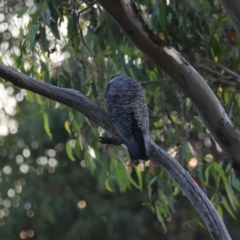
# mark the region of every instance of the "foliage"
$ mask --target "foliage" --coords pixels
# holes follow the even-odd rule
[[[169,239],[175,235],[184,240],[186,235],[179,226],[173,227],[180,222],[193,227],[187,234],[194,239],[207,239],[200,220],[189,208],[178,187],[163,171],[149,162],[130,162],[126,149],[122,147],[103,146],[97,142],[99,134],[107,134],[79,113],[67,107],[27,91],[14,88],[6,83],[0,85],[0,112],[1,116],[0,127],[1,182],[0,195],[0,227],[3,231],[3,239],[31,238],[42,239],[124,239],[134,239],[161,236],[162,232],[169,231],[162,238]],[[108,80],[112,75],[123,74],[138,80],[143,86],[150,113],[150,135],[163,149],[167,150],[187,169],[211,200],[221,216],[228,220],[229,229],[235,229],[233,222],[239,223],[239,201],[240,183],[225,160],[226,157],[200,120],[192,104],[172,82],[126,39],[117,25],[104,11],[100,6],[91,1],[34,1],[25,2],[7,1],[1,7],[2,11],[0,15],[1,61],[39,80],[58,86],[75,89],[82,92],[90,99],[104,108],[103,92]],[[148,25],[163,38],[167,40],[182,53],[206,80],[223,105],[237,127],[240,127],[240,96],[238,92],[239,77],[235,71],[239,65],[239,42],[225,14],[216,1],[211,0],[187,1],[170,1],[169,6],[162,0],[151,1],[139,0],[137,6]],[[160,223],[163,229],[158,228],[157,218]]]

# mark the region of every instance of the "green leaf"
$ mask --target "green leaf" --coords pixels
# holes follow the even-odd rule
[[[37,102],[41,105],[43,105],[43,102],[41,96],[38,94],[35,95],[36,97]]]
[[[130,183],[136,187],[138,189],[140,189],[140,187],[133,179],[129,173],[128,176]]]
[[[75,149],[74,147],[74,152],[77,156],[79,159],[81,155],[80,142],[80,138],[79,136],[76,140]]]
[[[73,155],[72,148],[70,144],[70,139],[68,142],[67,140],[66,146],[65,146],[67,154],[71,161],[75,161],[76,160]]]
[[[235,211],[237,211],[236,208],[237,203],[238,205],[238,201],[232,188],[229,184],[225,184],[225,188],[229,199],[232,206]]]
[[[240,192],[240,181],[236,178],[235,174],[233,174],[232,179],[232,185],[236,190]]]
[[[160,18],[160,24],[163,29],[165,29],[166,25],[166,4],[164,3],[163,2],[160,6],[159,12]]]
[[[49,119],[47,114],[45,113],[43,113],[44,127],[44,128],[46,132],[50,138],[51,140],[52,138],[52,136],[49,125]]]
[[[54,3],[53,6],[58,15],[61,20],[63,20],[63,17],[58,8],[59,7],[54,6],[56,5]]]
[[[40,24],[35,24],[31,22],[29,25],[30,31],[29,31],[27,36],[30,43],[30,48],[33,49],[35,48],[36,42],[36,36],[40,26]]]
[[[138,178],[139,186],[140,191],[142,191],[143,184],[142,179],[142,174],[138,167],[136,165],[135,170]]]
[[[231,209],[228,203],[227,204],[227,200],[222,196],[222,202],[225,208],[231,216],[235,219],[236,219],[236,218]]]
[[[25,92],[27,92],[27,96],[30,102],[34,102],[34,93],[28,90]]]
[[[126,170],[125,168],[126,167],[121,164],[117,162],[117,164],[115,161],[114,165],[113,170],[116,176],[116,178],[120,187],[120,190],[124,192],[127,188],[131,186],[130,183],[130,179],[129,175]],[[138,187],[136,183],[135,183],[137,187]],[[134,186],[134,183],[133,184]]]
[[[222,208],[219,204],[216,208],[217,211],[222,219],[223,219],[223,213]]]
[[[181,119],[180,119],[176,116],[172,114],[171,115],[171,120],[175,123],[179,125],[181,125],[182,124]]]
[[[213,165],[212,161],[210,164],[209,162],[209,165],[206,169],[204,173],[205,174],[206,182],[203,182],[204,185],[208,187],[213,189],[209,184],[209,173],[212,168],[212,163]]]
[[[46,9],[46,13],[45,17],[46,15],[45,20],[47,25],[49,26],[51,22],[51,12],[49,8]]]
[[[163,122],[162,118],[157,121],[153,123],[156,128],[158,128],[162,127]]]
[[[215,170],[219,173],[224,183],[227,184],[227,181],[225,173],[219,163],[215,162],[213,162],[213,166]]]
[[[163,217],[162,218],[163,208],[162,209],[161,204],[157,204],[156,202],[155,207],[156,213],[158,220],[161,224],[164,230],[164,232],[165,234],[167,230],[166,227]]]
[[[105,185],[106,189],[110,192],[111,192],[115,191],[109,186],[109,179],[106,179],[105,181]]]
[[[203,128],[201,123],[197,118],[193,118],[191,121],[195,129],[200,133],[204,132],[203,131]]]
[[[170,132],[168,135],[166,142],[166,144],[170,143],[174,138],[178,136],[179,132],[177,129],[173,132]]]
[[[20,18],[28,11],[28,7],[22,7],[21,9],[16,12],[17,17]]]
[[[71,134],[70,124],[68,120],[66,122],[65,120],[64,126],[66,130],[69,134],[70,136]]]
[[[92,175],[93,173],[94,175],[93,161],[91,155],[90,156],[89,152],[86,151],[85,154],[85,160],[89,169]]]

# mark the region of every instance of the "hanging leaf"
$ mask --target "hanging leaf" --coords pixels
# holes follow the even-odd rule
[[[28,90],[25,92],[27,92],[27,96],[30,102],[34,102],[34,93]]]
[[[52,136],[49,125],[49,119],[47,114],[45,113],[43,113],[44,127],[44,128],[46,132],[50,138],[51,140],[52,138]]]
[[[64,126],[66,130],[69,134],[70,136],[71,134],[70,124],[68,120],[66,122],[65,120]]]
[[[232,185],[236,190],[240,192],[240,181],[236,178],[235,174],[233,174],[232,179]]]
[[[142,191],[143,184],[142,179],[142,174],[138,167],[139,166],[136,166],[134,167],[138,178],[139,186],[139,190]]]
[[[129,173],[128,176],[130,183],[138,189],[140,189],[139,185],[137,184],[131,176]]]
[[[92,175],[93,173],[94,175],[93,161],[93,160],[90,154],[88,154],[90,153],[86,151],[85,154],[85,160],[89,169]]]
[[[217,211],[222,219],[223,219],[223,214],[222,207],[219,205],[216,207]]]
[[[235,219],[236,219],[236,218],[231,209],[228,203],[227,204],[227,200],[223,197],[225,196],[222,196],[222,202],[225,208],[231,216]]]
[[[34,95],[36,96],[36,99],[39,104],[42,105],[44,104],[42,100],[42,97],[38,94]]]
[[[65,146],[67,154],[71,161],[75,161],[76,160],[73,155],[72,148],[70,144],[70,139],[68,142],[67,140],[66,146]]]
[[[164,233],[166,233],[167,229],[163,218],[162,215],[163,211],[161,210],[163,210],[161,206],[161,205],[156,203],[155,206],[156,213],[158,220],[161,224],[164,230]]]
[[[106,179],[105,181],[105,185],[106,189],[110,192],[111,192],[115,191],[110,187],[109,183],[109,179]]]
[[[177,129],[174,131],[169,133],[166,141],[166,144],[170,143],[171,141],[177,137],[179,133],[178,129]]]
[[[16,12],[17,17],[20,18],[28,11],[28,7],[22,7],[21,9]]]
[[[204,132],[203,131],[203,128],[201,123],[197,118],[193,118],[191,121],[195,129],[200,133]]]
[[[238,201],[231,186],[229,184],[225,184],[225,188],[230,202],[234,210],[237,211],[236,207],[238,203]]]

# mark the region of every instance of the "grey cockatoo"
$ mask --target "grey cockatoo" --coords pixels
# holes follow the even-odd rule
[[[148,110],[146,102],[143,91],[139,83],[129,77],[125,76],[118,75],[111,78],[105,90],[104,96],[104,100],[106,104],[108,114],[112,123],[116,129],[119,135],[127,147],[132,160],[142,159],[143,160],[149,160],[149,142],[148,131],[149,125]]]

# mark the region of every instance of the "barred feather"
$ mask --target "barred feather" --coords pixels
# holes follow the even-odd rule
[[[109,116],[111,121],[128,149],[131,159],[134,160],[140,159],[145,160],[149,160],[149,143],[148,132],[149,124],[148,111],[146,101],[144,97],[143,90],[138,82],[128,77],[119,75],[120,76],[114,76],[109,82],[106,88],[104,95],[104,99],[106,104],[107,110]]]

